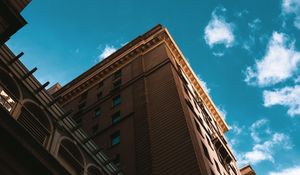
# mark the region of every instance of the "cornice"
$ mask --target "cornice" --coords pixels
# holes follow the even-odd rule
[[[173,55],[176,61],[181,67],[198,93],[199,96],[205,105],[208,109],[210,113],[215,119],[224,133],[228,131],[228,127],[226,123],[211,99],[207,93],[204,89],[199,80],[193,71],[180,50],[171,36],[167,29],[159,25],[142,36],[139,37],[125,46],[126,50],[122,48],[118,51],[107,58],[86,72],[76,80],[77,78],[57,92],[56,95],[62,96],[61,100],[59,101],[61,104],[65,104],[71,100],[77,97],[81,92],[86,90],[95,85],[101,80],[105,78],[126,65],[137,57],[150,51],[163,42],[169,49]]]
[[[182,69],[187,76],[194,87],[197,90],[198,94],[202,100],[205,105],[208,109],[210,113],[215,119],[221,128],[223,132],[224,133],[228,131],[229,130],[228,126],[220,113],[203,86],[192,69],[177,45],[176,44],[174,40],[166,28],[164,31],[166,34],[165,40],[167,44],[167,45],[173,53],[175,57],[176,62],[180,65]]]

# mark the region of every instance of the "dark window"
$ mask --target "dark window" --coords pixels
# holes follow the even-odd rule
[[[86,104],[87,103],[83,102],[79,104],[78,107],[79,111],[81,111],[85,108]]]
[[[100,89],[102,86],[103,88],[104,83],[102,80],[101,83],[100,81],[98,85]]]
[[[121,104],[121,96],[119,95],[113,98],[113,107],[117,106]]]
[[[201,136],[203,137],[203,136],[199,123],[198,124],[197,120],[194,119],[195,124],[198,131]]]
[[[206,136],[207,142],[208,140],[209,146],[210,146],[212,150],[214,150],[212,146],[211,140],[207,137],[209,136]]]
[[[101,109],[99,108],[98,107],[95,111],[95,118],[102,116],[101,115]]]
[[[80,101],[82,101],[86,99],[88,94],[88,91],[87,91],[83,93],[82,92],[80,99]]]
[[[12,112],[11,111],[15,105],[17,103],[3,90],[5,89],[2,89],[1,85],[0,88],[0,103],[8,112]]]
[[[114,146],[120,144],[120,140],[121,142],[120,137],[120,131],[119,131],[115,132],[115,133],[111,135],[111,146]]]
[[[119,166],[120,164],[120,154],[117,154],[114,158],[112,162],[116,165]]]
[[[123,71],[119,70],[115,72],[114,75],[114,79],[116,79],[120,77],[121,77],[122,73],[122,72]]]
[[[219,173],[221,173],[220,170],[218,163],[217,164],[216,160],[214,160],[216,167]]]
[[[206,146],[202,143],[202,148],[203,146],[204,153],[208,160],[211,162],[210,158],[209,153]]]
[[[113,89],[115,90],[120,89],[121,84],[122,82],[120,78],[119,80],[118,80],[114,82],[113,83]]]
[[[92,132],[95,133],[98,131],[99,126],[97,125],[96,125],[92,127]]]
[[[116,112],[116,113],[112,115],[112,122],[113,124],[119,122],[121,118],[120,113],[120,111]]]
[[[82,123],[82,117],[79,116],[79,117],[74,118],[75,122],[79,125],[83,124]]]
[[[99,92],[97,95],[97,100],[100,100],[102,97],[102,92]]]

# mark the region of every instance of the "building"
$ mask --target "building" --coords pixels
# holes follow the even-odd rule
[[[247,165],[245,166],[240,169],[241,175],[256,175],[256,174],[252,167],[250,166],[252,165]]]
[[[18,0],[14,1],[10,0],[1,0],[0,3],[0,46],[4,43],[15,33],[26,24],[26,22],[22,16],[20,14],[21,11],[27,6],[30,1],[31,0]]]
[[[57,85],[51,91],[54,97],[60,97],[59,103],[66,111],[73,110],[72,118],[88,133],[90,139],[109,153],[113,160],[122,170],[126,174],[191,174],[214,175],[240,175],[236,160],[227,143],[224,133],[228,131],[228,127],[212,101],[167,30],[164,26],[158,25],[146,33],[138,37],[108,57],[61,88]]]
[[[0,135],[1,139],[0,150],[0,175],[51,175],[103,175],[122,174],[118,168],[111,160],[87,135],[76,123],[70,116],[72,112],[63,110],[57,103],[58,99],[54,99],[44,88],[50,83],[40,84],[32,74],[38,69],[28,70],[19,59],[23,54],[14,55],[4,43],[18,30],[27,23],[20,15],[20,11],[30,2],[26,0],[0,0]]]

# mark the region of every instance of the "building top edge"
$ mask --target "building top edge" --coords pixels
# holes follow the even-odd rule
[[[188,69],[183,69],[192,83],[194,87],[197,91],[200,97],[208,109],[211,114],[215,119],[224,133],[229,130],[228,126],[207,92],[205,91],[203,86],[194,72],[177,45],[172,37],[166,28],[159,24],[144,34],[136,38],[111,55],[106,58],[71,81],[64,86],[52,95],[57,96],[61,95],[64,96],[71,92],[74,89],[84,83],[84,81],[87,77],[91,78],[96,75],[94,73],[99,69],[103,67],[112,63],[115,59],[115,58],[120,56],[126,52],[130,53],[131,48],[135,48],[143,43],[148,41],[150,37],[151,38],[161,33],[165,33],[166,38],[167,42],[171,42],[171,44],[179,56],[176,59],[180,64],[183,68],[184,67]]]

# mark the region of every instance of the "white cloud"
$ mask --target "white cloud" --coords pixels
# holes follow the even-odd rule
[[[238,135],[242,133],[243,129],[237,125],[234,124],[229,126],[229,130],[231,131],[236,135]]]
[[[219,114],[220,113],[224,120],[226,119],[227,113],[226,111],[223,107],[219,105],[220,106],[217,106]]]
[[[218,44],[222,44],[227,48],[232,46],[235,40],[233,32],[233,25],[230,23],[226,22],[224,17],[221,15],[217,15],[216,12],[221,9],[220,8],[216,8],[212,13],[212,17],[205,29],[204,34],[205,32],[204,38],[206,42],[211,48],[216,45]],[[222,11],[226,11],[226,9],[225,8],[221,8]]]
[[[244,10],[242,11],[241,11],[237,13],[236,14],[237,17],[242,17],[250,13],[249,12],[248,10]]]
[[[253,143],[253,146],[250,151],[240,153],[236,151],[236,157],[240,165],[251,164],[257,164],[263,161],[270,161],[274,163],[275,162],[275,158],[274,157],[279,149],[282,149],[287,150],[292,148],[292,145],[289,136],[283,133],[278,132],[274,132],[267,126],[268,122],[268,120],[264,119],[260,119],[255,122],[249,127],[250,135],[252,139]]]
[[[217,57],[221,57],[225,55],[224,54],[223,52],[213,52],[212,54]]]
[[[264,119],[259,119],[261,120],[258,120],[251,125],[250,128],[250,134],[254,142],[258,142],[257,143],[261,141],[261,139],[258,134],[257,129],[261,128],[263,126],[266,124],[267,124],[268,120]]]
[[[254,31],[258,29],[259,27],[260,22],[261,24],[261,20],[258,18],[255,19],[248,23],[248,25],[252,32],[253,31]]]
[[[109,56],[117,50],[117,48],[113,46],[108,45],[107,44],[103,50],[102,50],[100,55],[99,56],[99,61],[100,61],[105,58]]]
[[[297,166],[291,167],[290,167],[280,171],[276,172],[270,172],[269,175],[299,175],[300,173],[300,165]]]
[[[263,92],[264,102],[264,106],[269,107],[275,105],[282,105],[288,107],[288,114],[291,116],[299,115],[300,113],[300,86],[298,85],[297,85],[293,87],[286,87],[272,91],[266,90]]]
[[[267,52],[261,60],[257,60],[253,68],[247,66],[246,72],[246,76],[245,81],[249,84],[253,85],[266,86],[275,84],[283,81],[291,77],[298,67],[297,66],[300,61],[300,52],[295,50],[295,41],[290,39],[286,34],[275,32],[274,31],[268,45]]]
[[[285,16],[292,15],[294,18],[294,26],[299,29],[300,29],[300,1],[298,0],[283,0],[282,3],[282,11]]]
[[[209,94],[211,90],[212,89],[208,88],[207,83],[201,78],[199,74],[197,76],[201,84],[205,91]]]
[[[278,148],[287,149],[291,149],[290,139],[286,134],[280,133],[275,133],[273,134],[272,134],[271,138],[261,143],[257,143],[253,146],[252,150],[243,154],[241,154],[237,157],[240,164],[248,164],[248,163],[252,164],[256,164],[261,162],[262,161],[270,161],[274,163],[274,158],[275,150]]]
[[[229,140],[229,145],[232,147],[239,143],[240,139],[239,141],[238,136],[243,132],[244,128],[245,127],[241,127],[235,124],[231,124],[233,125],[229,125],[229,129],[231,133],[232,133],[234,137],[231,137]],[[234,150],[233,150],[234,152],[236,151]]]

